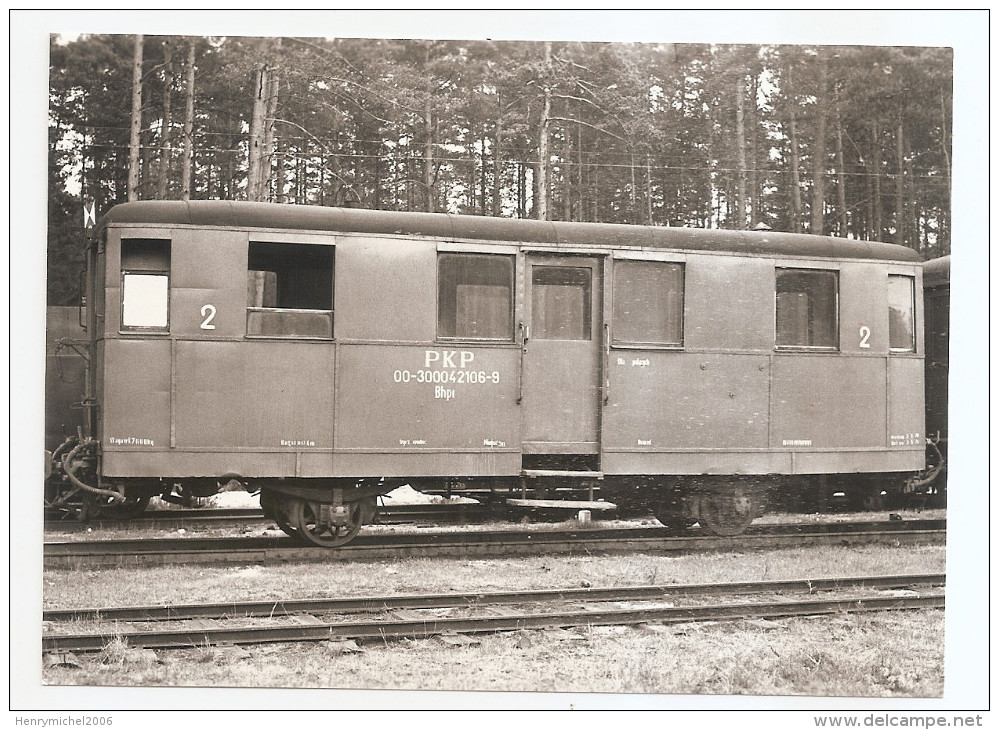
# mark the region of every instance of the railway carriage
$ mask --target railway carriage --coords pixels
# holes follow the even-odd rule
[[[927,470],[908,484],[910,490],[942,499],[946,495],[948,446],[948,409],[950,306],[950,255],[925,262],[923,269],[923,289],[925,320],[925,387],[927,446]]]
[[[521,505],[593,508],[645,503],[669,526],[697,522],[720,534],[736,534],[763,510],[768,489],[810,489],[819,482],[880,487],[887,475],[899,483],[924,467],[922,272],[916,253],[901,246],[794,234],[535,221],[218,201],[126,203],[112,208],[95,230],[88,251],[87,332],[90,352],[81,429],[53,451],[55,492],[75,491],[102,505],[140,500],[152,494],[203,495],[234,479],[260,494],[263,509],[289,533],[322,545],[344,544],[372,517],[376,497],[406,483],[427,491],[492,493]]]

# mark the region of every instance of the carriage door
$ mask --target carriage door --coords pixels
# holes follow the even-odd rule
[[[545,256],[528,254],[526,261],[525,311],[522,397],[523,419],[522,446],[524,453],[549,454],[598,454],[601,351],[601,265],[599,259],[570,256]]]

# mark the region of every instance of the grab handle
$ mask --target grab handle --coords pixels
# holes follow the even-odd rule
[[[604,360],[603,364],[604,374],[604,383],[603,404],[607,405],[609,401],[610,378],[609,373],[610,347],[610,340],[609,323],[604,322]]]
[[[518,325],[521,343],[521,351],[520,364],[518,376],[518,388],[516,402],[518,404],[522,403],[523,394],[524,356],[527,351],[527,346],[530,336],[530,327],[521,322]]]

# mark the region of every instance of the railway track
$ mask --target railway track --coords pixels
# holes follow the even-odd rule
[[[845,544],[942,544],[946,536],[946,520],[920,520],[916,521],[865,522],[848,524],[760,526],[738,537],[714,537],[692,530],[680,536],[663,528],[639,528],[559,530],[426,532],[404,534],[368,532],[342,548],[332,549],[305,546],[287,537],[176,538],[45,542],[42,550],[45,568],[142,567],[161,564],[322,562],[427,557],[490,557],[521,554],[600,553],[645,551],[668,552],[728,551]]]
[[[906,575],[740,583],[598,588],[463,594],[384,596],[290,601],[54,610],[45,612],[46,630],[42,640],[44,652],[73,652],[98,651],[116,638],[135,648],[181,648],[219,645],[356,639],[423,638],[439,635],[603,625],[663,624],[760,618],[768,619],[877,611],[944,608],[944,575]],[[79,622],[94,624],[91,631],[69,634],[64,623],[75,629]],[[716,598],[749,595],[753,600],[718,602]]]

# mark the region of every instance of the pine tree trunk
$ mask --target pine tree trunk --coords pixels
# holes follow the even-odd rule
[[[940,99],[941,125],[941,146],[945,162],[946,176],[944,184],[945,189],[942,198],[942,203],[939,213],[938,235],[937,245],[943,247],[943,241],[949,237],[949,215],[951,207],[951,148],[950,137],[947,126],[947,116],[943,92],[941,90]]]
[[[826,131],[827,115],[826,62],[821,48],[818,57],[818,87],[816,95],[816,139],[813,163],[813,194],[811,210],[811,233],[819,235],[824,233],[825,178],[826,172]]]
[[[519,196],[520,200],[519,207],[519,217],[524,218],[529,218],[528,200],[527,197],[528,193],[527,176],[529,166],[525,163],[518,163],[519,189]]]
[[[653,210],[652,187],[651,157],[647,154],[646,163],[646,225],[653,225]]]
[[[750,211],[750,227],[755,228],[756,224],[762,221],[760,179],[759,169],[760,165],[758,145],[759,131],[759,116],[757,100],[759,88],[758,76],[752,76],[750,112],[751,116],[750,127],[751,131],[750,138],[751,155],[750,182],[750,197],[749,201]]]
[[[836,164],[838,180],[837,191],[839,227],[839,235],[845,238],[848,234],[847,226],[848,222],[846,196],[846,179],[843,149],[843,143],[842,120],[837,99],[835,123],[836,123]]]
[[[636,204],[637,200],[636,184],[635,163],[634,153],[632,151],[630,158],[630,169],[631,181],[629,191],[630,189],[630,203],[631,215],[633,215],[637,218]]]
[[[488,137],[487,126],[484,120],[481,129],[481,150],[479,158],[480,160],[480,215],[487,216],[488,189],[487,160],[486,152]]]
[[[273,149],[276,159],[275,185],[274,198],[275,202],[280,204],[286,202],[285,192],[286,184],[286,162],[285,155],[279,151],[279,144],[275,140]]]
[[[142,101],[142,73],[143,51],[143,35],[136,35],[134,41],[134,49],[132,69],[132,93],[128,180],[127,189],[127,197],[129,201],[139,200],[140,170],[140,140]]]
[[[866,174],[864,175],[866,196],[866,210],[865,231],[864,240],[877,240],[874,231],[874,196],[873,173],[873,167],[870,159],[865,159],[865,166]]]
[[[799,232],[802,209],[799,166],[799,153],[796,126],[796,118],[793,100],[790,107],[790,117],[789,124],[791,156],[791,217],[790,226],[791,232]]]
[[[551,74],[551,43],[546,41],[544,45],[544,69],[546,77],[544,81],[544,94],[543,107],[538,132],[539,137],[538,146],[538,158],[535,208],[537,220],[548,220],[548,163],[549,159],[548,138],[548,128],[551,111],[551,92],[549,81]]]
[[[872,198],[874,207],[873,213],[874,241],[883,241],[884,234],[883,219],[883,208],[881,194],[881,151],[879,143],[880,133],[876,119],[872,124],[872,135],[871,162],[873,169],[872,176],[874,189]]]
[[[263,133],[262,156],[260,163],[260,200],[266,200],[270,197],[268,187],[275,147],[275,119],[277,115],[277,109],[279,93],[279,70],[275,68],[268,68],[267,89],[266,87],[267,97],[265,109]],[[280,39],[276,39],[275,53],[280,46]]]
[[[160,165],[157,192],[158,199],[166,199],[170,168],[172,111],[171,107],[173,78],[172,47],[170,39],[163,42],[164,54],[164,75],[163,110]]]
[[[568,221],[572,221],[572,194],[574,193],[571,178],[571,173],[563,168],[561,180],[561,194],[563,206],[562,220]],[[565,159],[571,159],[571,145],[567,145],[565,152]]]
[[[266,115],[268,76],[266,64],[260,64],[255,72],[253,104],[249,133],[247,168],[247,200],[252,201],[260,201],[262,186],[261,179],[263,174],[262,169],[264,134],[263,128]]]
[[[434,160],[433,137],[433,124],[431,91],[428,86],[424,108],[424,120],[426,137],[424,155],[424,168],[425,208],[426,212],[435,212],[436,208],[433,187],[433,170]]]
[[[908,246],[906,226],[906,220],[904,212],[905,206],[904,146],[903,125],[899,120],[896,137],[896,179],[895,194],[896,198],[895,215],[895,243]]]
[[[738,170],[737,169],[735,212],[735,229],[746,229],[746,196],[747,186],[745,125],[744,118],[744,99],[745,87],[744,78],[741,74],[737,74],[735,83],[736,117],[736,137],[735,142],[736,146]]]
[[[192,38],[189,42],[187,65],[187,75],[185,93],[185,106],[184,141],[182,163],[182,181],[181,200],[190,200],[192,192],[193,127],[194,119],[195,48],[195,42]]]
[[[493,156],[493,189],[492,212],[493,216],[500,216],[502,211],[501,204],[501,182],[502,172],[501,151],[503,127],[502,124],[502,106],[499,107],[494,135]]]
[[[577,140],[576,144],[577,158],[577,180],[576,191],[577,195],[576,208],[577,215],[579,220],[585,220],[586,214],[584,196],[584,178],[582,149],[581,130],[581,125],[577,125]]]

